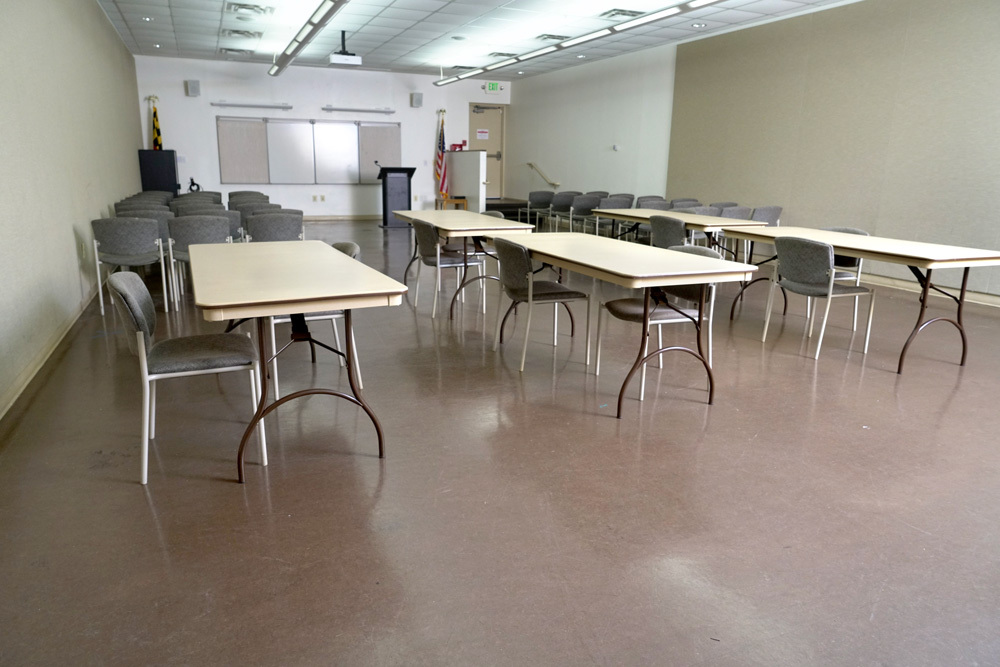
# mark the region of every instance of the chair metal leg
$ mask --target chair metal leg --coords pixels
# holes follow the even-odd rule
[[[533,295],[533,274],[529,272],[528,301],[528,311],[524,337],[524,343],[522,349],[522,353],[520,367],[520,372],[523,372],[525,363],[527,346],[531,323],[534,302]]]
[[[775,288],[777,284],[775,279],[772,277],[765,313],[765,319],[762,336],[762,342],[765,342],[770,320]]]
[[[145,380],[143,384],[142,403],[142,417],[140,463],[140,483],[144,485],[147,484],[148,472],[148,454],[150,434],[150,383]]]
[[[875,290],[873,289],[869,292],[870,304],[866,329],[865,342],[863,352],[866,355],[868,351],[870,335],[873,317],[874,308]]]
[[[261,365],[258,359],[250,373],[252,405],[252,411],[255,413],[259,402],[261,375]],[[263,421],[263,419],[258,426],[259,445],[260,461],[262,466],[267,466],[268,462],[267,457],[266,439]]]
[[[826,299],[826,303],[825,310],[817,344],[816,352],[814,358],[814,359],[818,360],[828,318],[832,298],[829,295]]]

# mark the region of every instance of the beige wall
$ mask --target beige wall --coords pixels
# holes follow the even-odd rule
[[[679,46],[677,56],[668,189],[671,196],[696,196],[705,201],[730,199],[754,205],[779,204],[785,207],[782,223],[814,227],[859,226],[879,235],[1000,249],[1000,232],[996,202],[1000,200],[1000,48],[1000,1],[965,0],[959,5],[933,0],[868,0],[854,4]],[[1000,269],[973,270],[970,285],[976,291],[1000,294]],[[874,263],[869,269],[885,276],[908,277],[906,268]]]
[[[0,134],[0,320],[0,415],[4,414],[96,293],[89,220],[107,215],[109,204],[140,188],[136,148],[142,147],[134,61],[94,0],[53,0],[45,2],[7,2],[0,26],[0,119],[3,125]]]

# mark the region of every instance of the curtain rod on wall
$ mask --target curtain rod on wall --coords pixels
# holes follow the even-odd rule
[[[346,112],[369,113],[394,114],[395,110],[387,107],[383,108],[355,108],[335,107],[328,105],[321,108],[322,111],[332,112],[337,111]]]
[[[293,109],[292,105],[286,103],[274,104],[269,104],[265,103],[261,104],[251,103],[230,103],[223,101],[218,102],[211,102],[210,106],[223,107],[254,108],[275,109],[288,110]]]

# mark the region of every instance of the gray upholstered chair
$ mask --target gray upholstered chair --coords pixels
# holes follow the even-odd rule
[[[229,236],[232,238],[233,242],[246,240],[241,223],[241,216],[239,212],[234,210],[220,210],[213,208],[199,208],[188,211],[187,215],[197,216],[200,215],[207,215],[217,217],[226,217],[229,222]]]
[[[547,217],[551,231],[559,231],[559,218],[569,213],[574,197],[583,193],[576,191],[562,191],[554,194],[549,209]]]
[[[826,304],[814,358],[818,359],[826,327],[831,302],[833,298],[869,295],[870,305],[863,352],[867,353],[874,307],[874,290],[858,285],[843,285],[835,282],[834,252],[831,245],[817,241],[795,237],[780,237],[775,239],[777,265],[771,281],[771,289],[768,297],[762,341],[766,340],[775,288],[779,286],[788,291],[806,296],[810,301],[817,298],[825,299]],[[811,337],[817,308],[810,303],[808,322],[808,336]]]
[[[248,241],[256,242],[303,240],[303,219],[301,215],[290,213],[283,213],[271,211],[266,211],[244,218],[244,229]]]
[[[241,214],[241,226],[247,231],[247,219],[259,213],[267,212],[277,210],[281,208],[281,204],[273,204],[268,202],[256,201],[250,202],[240,202],[235,207]]]
[[[656,247],[665,248],[671,248],[685,245],[687,241],[687,235],[685,223],[678,219],[667,216],[658,216],[651,216],[649,220],[650,230],[650,244]]]
[[[518,220],[523,218],[525,222],[535,225],[537,230],[542,215],[547,215],[550,206],[555,193],[547,190],[545,191],[531,191],[528,195],[528,203],[527,207],[518,209]]]
[[[738,202],[725,201],[721,202],[717,202],[711,203],[709,205],[716,208],[722,209],[739,206]]]
[[[619,196],[602,197],[595,208],[600,209],[631,209],[633,201],[631,195]],[[602,219],[595,212],[587,220],[593,220],[595,227],[595,234],[600,234],[600,227],[602,222],[611,226],[610,235],[617,236],[619,221],[615,219],[607,218]]]
[[[575,195],[571,201],[569,211],[564,214],[559,214],[558,217],[568,219],[569,231],[573,232],[574,222],[578,222],[585,226],[588,221],[593,220],[593,209],[599,206],[601,199],[601,195],[591,194]]]
[[[613,193],[608,196],[617,199],[628,199],[629,203],[626,208],[631,208],[635,200],[635,195],[631,193]]]
[[[147,218],[117,217],[97,219],[91,222],[94,237],[93,242],[96,275],[101,314],[104,315],[103,282],[101,264],[109,265],[109,276],[117,268],[147,266],[159,263],[161,274],[165,312],[169,312],[169,303],[170,299],[163,251],[164,245],[160,237],[159,224],[156,220]]]
[[[834,255],[835,280],[841,282],[849,282],[859,287],[862,268],[862,258]],[[828,227],[824,230],[867,236],[871,235],[866,230],[852,227]],[[857,323],[857,311],[859,298],[855,296],[852,329],[856,331]]]
[[[584,194],[601,198],[609,196],[609,191],[589,191]]]
[[[503,291],[512,302],[501,320],[499,307],[498,310],[494,341],[494,352],[498,349],[501,340],[503,328],[510,313],[521,303],[527,302],[528,308],[520,368],[523,373],[534,303],[553,303],[553,346],[557,345],[558,327],[558,306],[571,301],[585,300],[587,304],[587,317],[585,322],[590,323],[590,301],[587,293],[572,289],[558,282],[535,280],[530,254],[525,247],[503,238],[494,238],[494,245],[499,263],[500,279]],[[572,325],[571,336],[576,326]]]
[[[193,244],[228,243],[232,241],[229,231],[229,219],[223,216],[201,215],[188,215],[169,220],[169,257],[173,299],[175,308],[179,308],[180,295],[185,294],[186,266],[190,261],[189,246]],[[185,265],[179,267],[178,262]]]
[[[427,265],[435,268],[435,277],[434,298],[432,308],[432,318],[436,318],[436,309],[438,297],[438,293],[441,289],[441,269],[455,269],[457,280],[461,280],[461,271],[465,265],[477,267],[479,275],[482,276],[485,264],[484,256],[476,254],[465,254],[459,251],[449,250],[442,248],[436,228],[431,224],[414,220],[412,224],[415,236],[419,261],[417,267],[417,282],[414,293],[414,308],[418,306],[422,265]],[[481,280],[480,298],[485,306],[485,281]]]
[[[269,196],[259,191],[231,191],[228,195],[229,208],[234,210],[233,205],[242,201],[248,203],[254,201],[265,202],[269,202]]]
[[[721,215],[721,209],[713,206],[681,206],[683,207],[674,206],[673,210],[678,210],[676,211],[700,215],[718,217]]]
[[[176,216],[172,211],[158,207],[154,209],[124,209],[120,212],[116,212],[116,217],[145,218],[157,220],[160,237],[166,251],[167,244],[169,240],[168,222]]]
[[[505,218],[504,214],[500,211],[492,210],[483,212],[483,216],[484,215],[501,219]]]
[[[749,220],[753,212],[752,208],[748,206],[733,205],[721,209],[720,217],[729,219],[740,220]],[[716,236],[724,248],[728,245],[724,231]],[[749,242],[744,240],[744,257],[746,261],[750,261],[747,252],[749,246]],[[734,258],[738,258],[738,244],[731,250],[727,248],[727,252],[730,252]]]
[[[645,196],[640,196],[635,199],[635,208],[648,208],[647,203],[659,201],[666,202],[667,207],[669,208],[670,204],[664,197],[657,195],[643,195]]]
[[[186,201],[176,204],[174,209],[175,213],[178,217],[191,214],[197,211],[211,210],[216,211],[226,211],[225,207],[221,204],[214,203],[204,200],[193,200],[191,201]]]
[[[181,207],[196,203],[207,204],[216,204],[221,203],[209,194],[196,193],[192,193],[179,196],[171,200],[168,205],[175,214],[178,212],[178,207]]]
[[[138,355],[142,382],[142,419],[140,461],[140,482],[146,485],[148,476],[148,441],[155,437],[156,383],[160,380],[181,377],[237,371],[249,371],[252,403],[251,414],[256,411],[260,388],[260,370],[256,351],[249,337],[243,334],[225,333],[178,337],[153,343],[156,326],[156,315],[149,292],[140,277],[132,272],[120,272],[109,277],[108,282],[113,301],[128,333],[129,348]],[[260,464],[267,465],[266,444],[263,423],[259,422]]]
[[[668,297],[668,303],[654,303],[650,313],[649,326],[657,328],[657,349],[663,348],[662,325],[685,323],[694,324],[697,334],[699,352],[712,366],[714,308],[716,288],[715,284],[706,285],[707,290],[703,320],[699,320],[699,303],[701,298],[702,284],[661,287],[660,291]],[[620,320],[642,324],[644,315],[644,297],[630,297],[605,302],[598,316],[597,349],[594,374],[599,376],[605,311]],[[677,245],[667,249],[721,259],[721,255],[716,251],[701,246]],[[647,365],[643,364],[641,375],[639,400],[643,401]],[[703,324],[707,330],[707,355],[701,349],[701,332]],[[648,335],[643,355],[648,354]],[[662,354],[657,363],[662,368]]]
[[[275,325],[288,324],[293,320],[291,315],[269,317],[269,322],[271,346],[271,376],[273,384],[275,399],[280,398],[280,393],[277,362],[278,354]],[[343,310],[308,313],[303,315],[305,322],[320,321],[330,321],[336,350],[341,350],[341,341],[337,324],[337,320],[345,319]],[[352,258],[360,260],[360,248],[355,242],[333,242],[332,247]],[[352,337],[353,363],[360,389],[363,385],[357,353],[357,348],[352,329],[349,333]],[[312,363],[316,362],[315,348],[316,344],[310,336],[311,359]],[[345,361],[342,356],[338,356],[341,366],[345,366]]]
[[[699,200],[694,198],[677,198],[670,200],[672,208],[684,208],[694,206],[700,206],[701,204]]]

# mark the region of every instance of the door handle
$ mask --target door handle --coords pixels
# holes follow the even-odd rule
[[[497,151],[495,154],[491,154],[487,153],[486,157],[490,158],[494,158],[499,161],[502,159],[502,155],[501,151]]]

